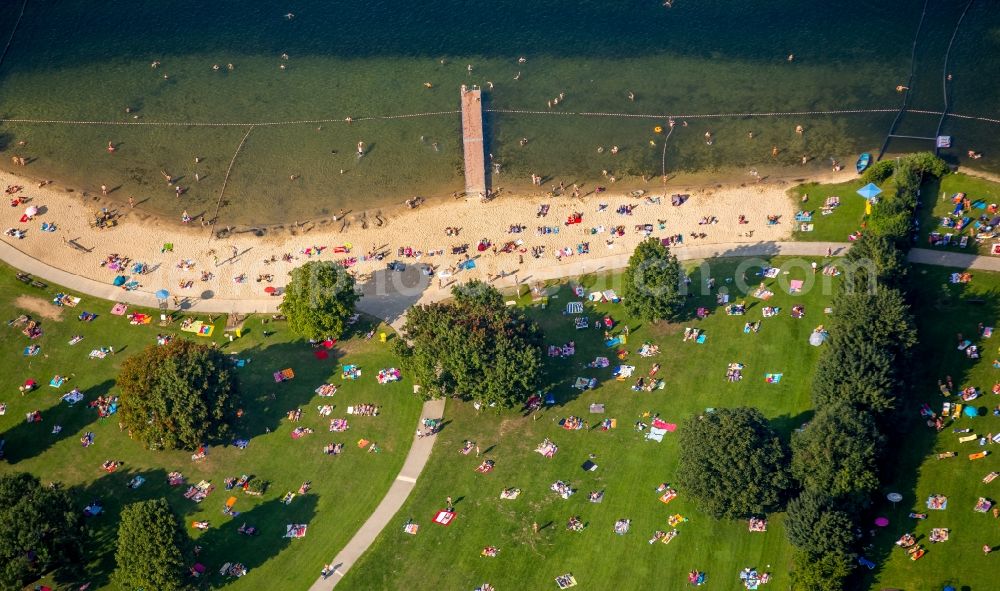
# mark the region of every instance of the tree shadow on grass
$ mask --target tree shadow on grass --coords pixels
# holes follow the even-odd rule
[[[266,342],[234,354],[237,358],[251,360],[236,370],[239,378],[243,409],[249,410],[234,424],[234,436],[247,439],[276,430],[288,412],[304,406],[315,396],[315,388],[324,383],[341,384],[339,361],[342,357],[342,350],[337,347],[330,349],[314,349],[301,342],[271,344]],[[285,369],[293,369],[295,378],[277,383],[273,374]],[[328,352],[327,359],[318,359],[314,352],[320,350]],[[336,404],[331,397],[325,404]]]
[[[98,419],[97,411],[86,406],[98,397],[107,395],[114,383],[111,379],[85,390],[83,400],[71,406],[61,401],[42,412],[43,420],[37,423],[20,422],[0,436],[6,442],[4,447],[5,457],[9,464],[14,464],[41,454],[57,443],[69,437],[75,436],[87,425]],[[44,390],[37,390],[27,396],[46,396]],[[62,426],[59,434],[53,434],[52,429],[56,425]],[[52,399],[47,399],[44,403],[50,403]]]
[[[177,509],[176,497],[186,501],[177,494],[170,493],[166,472],[161,469],[137,470],[124,466],[113,473],[106,473],[99,478],[84,485],[72,487],[70,491],[80,510],[96,502],[104,508],[99,515],[84,518],[87,535],[85,547],[87,582],[92,583],[92,588],[101,588],[109,584],[111,575],[115,567],[114,557],[117,545],[117,534],[121,511],[124,506],[136,502],[164,497],[171,501],[179,520],[183,523],[183,516]],[[137,488],[129,488],[128,483],[137,476],[142,476],[146,481]],[[95,459],[94,470],[100,470],[100,460]]]
[[[286,505],[278,498],[271,499],[233,518],[220,515],[220,525],[208,530],[193,541],[204,549],[193,562],[200,562],[208,568],[207,583],[210,588],[220,588],[231,582],[231,578],[219,574],[219,568],[227,562],[242,563],[249,571],[248,576],[253,576],[253,571],[277,555],[291,545],[309,543],[309,532],[305,539],[284,538],[288,524],[309,524],[316,515],[317,496],[313,493],[296,497],[290,504]],[[244,524],[257,528],[257,535],[247,536],[239,533],[238,528]],[[322,540],[312,540],[312,543],[323,543]],[[279,490],[268,494],[282,494]]]
[[[862,574],[862,584],[870,586],[895,547],[894,542],[905,533],[912,531],[914,523],[908,516],[909,512],[926,512],[923,501],[916,496],[923,463],[930,457],[938,441],[938,432],[926,425],[926,418],[919,413],[925,403],[938,414],[943,400],[934,384],[950,375],[956,390],[968,385],[988,390],[993,384],[971,384],[967,382],[973,364],[965,356],[953,351],[955,333],[960,332],[982,347],[983,341],[976,330],[979,322],[1000,317],[1000,290],[976,292],[973,285],[947,284],[946,275],[952,270],[938,269],[928,272],[932,278],[925,277],[921,267],[914,266],[910,274],[909,300],[918,325],[919,343],[914,353],[909,383],[899,389],[900,393],[895,419],[882,422],[888,444],[882,456],[881,469],[883,487],[862,519],[863,524],[871,524],[875,516],[888,516],[890,524],[880,529],[874,538],[866,537],[869,543],[863,554],[877,564],[876,569]],[[885,496],[891,492],[902,494],[902,500],[893,506]],[[954,425],[946,420],[943,433]],[[940,587],[949,582],[942,576]],[[941,355],[944,349],[954,354]]]

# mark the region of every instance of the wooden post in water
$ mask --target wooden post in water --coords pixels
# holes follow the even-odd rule
[[[481,90],[475,85],[470,90],[465,84],[461,88],[462,121],[464,156],[465,190],[467,198],[487,197],[485,152]]]

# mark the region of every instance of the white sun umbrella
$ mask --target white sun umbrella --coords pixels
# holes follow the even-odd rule
[[[35,206],[28,206],[25,211],[25,215],[32,217],[38,214],[38,208]]]

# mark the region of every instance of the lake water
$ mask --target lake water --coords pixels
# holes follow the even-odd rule
[[[898,108],[903,98],[895,89],[909,78],[912,43],[924,2],[852,3],[776,0],[766,3],[713,0],[675,0],[670,9],[657,0],[497,0],[479,3],[462,0],[293,0],[286,3],[239,1],[103,2],[29,0],[0,73],[0,115],[6,119],[182,124],[142,125],[0,123],[4,168],[14,153],[33,159],[25,172],[85,191],[107,184],[122,201],[132,194],[145,210],[164,215],[215,213],[226,171],[251,124],[255,124],[233,164],[219,213],[221,223],[248,224],[276,223],[393,205],[412,195],[443,197],[463,188],[458,88],[464,83],[487,87],[487,132],[489,150],[502,172],[493,178],[494,187],[525,188],[533,172],[551,179],[547,183],[598,182],[603,169],[635,185],[646,174],[657,188],[664,161],[663,135],[653,132],[669,113],[688,123],[672,134],[664,156],[668,174],[707,170],[716,178],[746,178],[747,169],[827,170],[833,157],[850,166],[860,151],[878,151],[896,112],[770,117],[699,118],[694,115]],[[997,118],[1000,106],[994,83],[1000,73],[1000,18],[986,0],[978,0],[967,15],[950,57],[952,112]],[[944,53],[966,2],[930,0],[915,59],[912,108],[941,111]],[[955,148],[943,154],[957,163],[969,148],[985,153],[978,167],[1000,173],[1000,124],[948,118],[942,132],[955,135]],[[933,136],[939,117],[908,113],[897,133]],[[21,8],[21,0],[0,3],[0,42],[5,42]],[[176,176],[189,191],[179,199],[160,174]],[[889,150],[927,149],[927,141],[893,141]],[[399,119],[361,119],[423,113],[440,113]],[[364,141],[368,152],[359,161],[354,147]],[[563,93],[564,99],[550,109],[547,102]]]

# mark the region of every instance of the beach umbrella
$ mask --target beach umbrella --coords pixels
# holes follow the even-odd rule
[[[113,281],[113,285],[117,286],[121,286],[126,282],[127,278],[126,276],[122,275],[117,275]]]
[[[38,214],[39,209],[35,206],[28,206],[25,211],[25,215],[32,217]]]
[[[156,291],[154,295],[159,300],[165,300],[168,298],[169,294],[167,290],[165,289],[161,289],[157,291]]]
[[[856,191],[858,194],[866,199],[871,200],[882,192],[880,188],[873,183],[870,183]]]
[[[971,406],[967,406],[964,411],[964,414],[969,417],[977,417],[978,415],[978,411],[975,407]]]
[[[276,288],[272,286],[269,286],[264,288],[264,292],[269,294],[273,294],[276,292]]]
[[[885,527],[889,525],[889,522],[888,518],[884,517],[877,517],[874,521],[875,525],[879,527]]]

